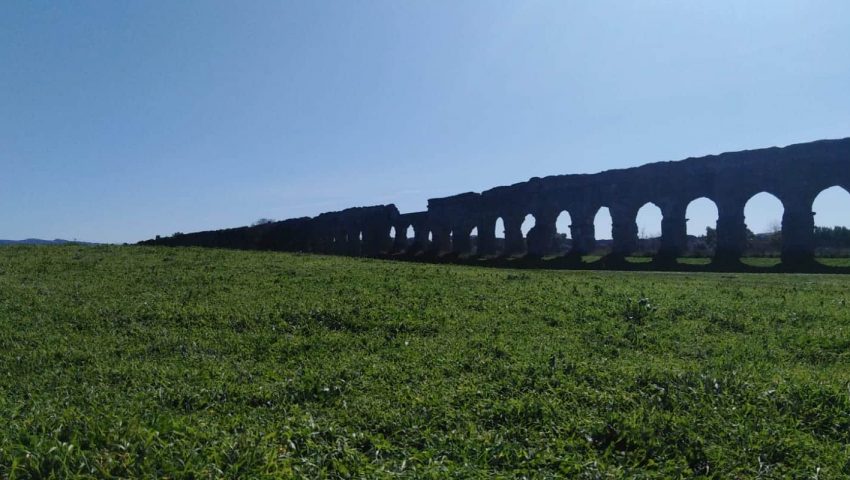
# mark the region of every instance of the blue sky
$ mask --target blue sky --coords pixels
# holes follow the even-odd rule
[[[428,198],[480,190],[552,174],[585,173],[727,151],[850,136],[850,1],[693,1],[500,1],[84,2],[0,2],[0,238],[57,237],[109,242],[133,242],[160,234],[244,225],[262,217],[281,219],[360,205],[394,202],[402,212],[424,210]],[[829,192],[816,202],[818,224],[850,224],[850,194]],[[753,230],[765,230],[780,217],[781,207],[755,200],[748,208]],[[689,211],[692,232],[713,221],[711,208]],[[658,230],[658,214],[640,216],[640,229],[650,234]],[[600,224],[600,238],[610,228]]]

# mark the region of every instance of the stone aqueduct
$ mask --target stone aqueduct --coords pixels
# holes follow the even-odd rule
[[[745,204],[755,195],[766,191],[780,200],[785,210],[781,222],[783,260],[807,260],[814,256],[812,204],[818,193],[836,185],[850,192],[850,138],[728,153],[591,174],[549,176],[481,192],[429,199],[427,211],[401,214],[394,205],[351,208],[310,218],[300,218],[251,227],[187,234],[143,242],[151,244],[186,245],[266,249],[369,256],[398,253],[469,254],[472,248],[471,232],[477,228],[477,255],[517,255],[542,256],[552,253],[556,233],[556,219],[563,210],[569,212],[573,255],[591,252],[595,247],[594,217],[600,208],[608,207],[612,221],[612,256],[625,256],[636,248],[638,237],[636,214],[647,203],[655,204],[662,211],[661,242],[658,258],[674,258],[686,247],[686,210],[691,201],[704,197],[714,201],[718,211],[716,256],[723,259],[739,259],[746,246]],[[504,251],[496,252],[496,221],[501,217],[504,225]],[[536,223],[524,238],[520,225],[528,213],[534,217]],[[413,228],[414,238],[407,238],[408,227]]]

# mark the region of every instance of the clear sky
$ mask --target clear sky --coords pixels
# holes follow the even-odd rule
[[[850,3],[845,0],[651,1],[227,1],[160,1],[156,2],[0,1],[0,238],[57,237],[106,242],[132,242],[162,234],[244,225],[262,217],[281,219],[362,205],[395,203],[402,212],[424,210],[428,198],[480,190],[552,174],[584,173],[727,151],[850,136]],[[839,192],[816,203],[819,224],[850,224],[850,195]],[[761,231],[780,218],[781,208],[753,201],[752,230]],[[689,212],[691,232],[713,222],[711,207]],[[642,215],[640,228],[649,234],[659,230],[657,217]]]

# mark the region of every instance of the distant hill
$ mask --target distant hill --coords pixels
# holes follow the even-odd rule
[[[97,243],[72,241],[61,239],[48,240],[31,238],[30,239],[18,240],[4,240],[0,239],[0,246],[5,245],[60,245],[72,243],[82,245],[97,245]]]

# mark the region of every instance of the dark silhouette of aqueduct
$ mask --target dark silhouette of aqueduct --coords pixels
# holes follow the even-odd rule
[[[429,199],[427,211],[401,214],[393,204],[354,208],[249,227],[183,234],[141,242],[151,244],[282,250],[360,256],[379,256],[393,254],[444,256],[451,253],[462,257],[472,252],[471,230],[477,229],[477,256],[520,255],[539,257],[553,253],[556,235],[556,219],[563,210],[571,215],[572,256],[592,252],[596,245],[594,218],[599,208],[608,207],[612,221],[612,257],[624,257],[636,249],[638,237],[636,214],[647,203],[655,204],[662,211],[661,244],[656,260],[673,259],[687,246],[686,211],[691,201],[704,197],[713,201],[718,209],[716,259],[737,262],[747,244],[744,209],[749,198],[766,191],[780,200],[784,208],[781,226],[783,262],[807,262],[814,257],[814,221],[812,207],[815,197],[823,190],[837,185],[850,192],[850,138],[714,155],[671,162],[663,162],[593,174],[549,176],[481,192]],[[500,217],[504,224],[504,250],[497,253],[496,222]],[[527,214],[534,216],[535,225],[524,238],[520,227]],[[414,239],[406,238],[409,226],[414,230]]]

